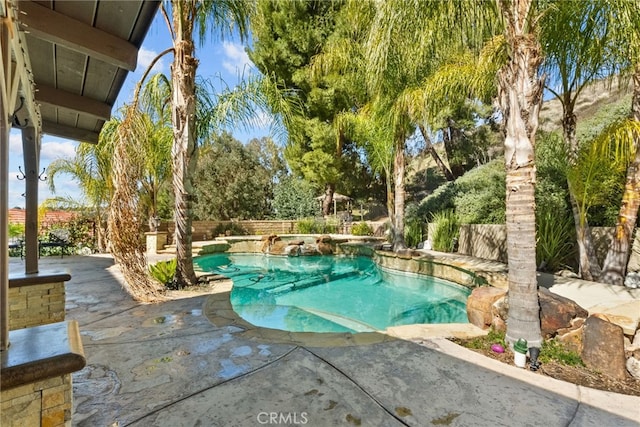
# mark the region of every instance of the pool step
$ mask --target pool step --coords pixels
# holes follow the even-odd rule
[[[272,288],[265,288],[267,293],[274,294],[296,290],[301,290],[339,280],[362,275],[357,271],[349,271],[343,273],[333,274],[318,275],[305,279],[278,285]]]

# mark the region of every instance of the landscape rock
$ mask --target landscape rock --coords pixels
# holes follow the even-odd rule
[[[492,307],[492,315],[501,319],[505,324],[508,314],[508,309],[509,305],[508,300],[508,294],[503,297],[495,301]]]
[[[640,288],[640,272],[629,272],[625,278],[624,283],[625,287],[636,289],[634,288]]]
[[[270,234],[272,235],[263,235],[261,238],[262,243],[261,248],[261,252],[265,253],[269,253],[272,245],[277,241],[281,240],[281,238],[274,234]]]
[[[506,323],[503,319],[498,316],[493,316],[493,321],[492,319],[491,327],[497,332],[506,332]]]
[[[317,245],[317,249],[320,254],[325,255],[330,255],[333,253],[333,249],[331,244],[330,243],[322,242],[318,242]]]
[[[269,254],[278,255],[284,255],[285,253],[285,249],[286,249],[288,245],[285,241],[277,240],[270,245],[268,252]]]
[[[583,349],[583,327],[580,327],[576,329],[565,329],[559,330],[556,339],[564,344],[566,348],[579,354],[581,354]]]
[[[467,314],[469,322],[483,329],[487,329],[492,324],[493,316],[492,311],[494,302],[501,298],[506,294],[505,290],[492,287],[478,287],[473,290],[467,301]]]
[[[627,359],[626,364],[626,368],[629,373],[632,376],[637,379],[640,379],[640,360],[635,357],[633,355],[628,358]]]
[[[300,245],[299,254],[305,256],[317,255],[321,254],[319,252],[316,244],[305,244],[301,246]]]
[[[285,255],[290,256],[299,256],[300,254],[300,246],[296,245],[292,245],[290,243],[289,245],[285,247],[284,252]]]
[[[616,379],[624,379],[628,377],[624,352],[624,335],[621,327],[595,316],[589,316],[586,321],[583,327],[583,338],[582,336],[583,348],[581,354],[582,359],[586,366],[602,373]]]
[[[632,345],[640,347],[640,330],[639,328],[636,332],[634,337],[632,341]]]
[[[329,235],[321,235],[316,239],[316,243],[331,243],[332,241],[332,237]]]
[[[540,306],[541,328],[542,335],[546,338],[554,337],[559,329],[567,328],[576,329],[572,325],[573,320],[579,318],[588,318],[588,311],[583,308],[573,301],[569,299],[553,293],[545,288],[541,287],[538,292]]]
[[[293,240],[289,241],[289,245],[294,245],[301,246],[305,244],[304,240],[299,239],[297,240]]]

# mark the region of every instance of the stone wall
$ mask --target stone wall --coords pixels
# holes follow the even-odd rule
[[[71,373],[44,380],[19,386],[1,391],[0,395],[1,407],[0,411],[1,415],[0,424],[4,427],[45,426],[55,427],[71,425],[72,405],[72,380]]]
[[[297,224],[298,220],[244,220],[240,221],[193,221],[192,225],[193,231],[193,241],[200,241],[211,240],[218,236],[213,236],[213,231],[220,225],[236,224],[246,230],[249,235],[270,235],[274,234],[279,235],[298,234]],[[171,244],[175,230],[174,222],[164,222],[159,226],[158,231],[168,232],[167,240],[167,244]],[[341,229],[337,232],[346,234],[350,233],[353,222],[343,223]],[[375,222],[368,222],[374,230],[380,228],[379,224]]]
[[[469,255],[479,258],[494,260],[507,263],[506,233],[506,225],[474,224],[465,224],[460,227],[460,234],[458,242],[458,252],[462,254]]]
[[[26,284],[16,283],[14,279],[10,279],[10,287],[8,296],[9,302],[9,329],[13,330],[58,322],[65,320],[65,287],[63,278],[55,277],[53,282],[46,283]]]
[[[467,224],[460,227],[460,231],[458,253],[471,256],[498,261],[507,263],[506,233],[506,225],[484,224]],[[598,260],[602,264],[606,255],[611,237],[614,231],[614,227],[592,227],[591,230]],[[631,253],[628,265],[629,271],[640,271],[640,237],[636,230],[635,238],[633,244],[634,249]]]
[[[376,251],[373,258],[377,265],[381,267],[408,272],[427,275],[450,281],[472,288],[479,285],[486,284],[487,280],[478,272],[473,272],[469,270],[443,262],[439,262],[439,260],[421,255],[415,256],[405,256],[401,254],[396,254],[392,252]]]
[[[225,225],[234,223],[245,229],[250,235],[293,234],[297,233],[296,225],[297,221],[293,220],[279,220],[275,221],[271,220],[257,221],[247,220],[245,221],[193,221],[192,225],[193,229],[193,241],[206,240],[211,240],[218,236],[213,235],[213,230],[221,224]],[[171,240],[175,230],[175,226],[173,222],[163,222],[159,228],[159,231],[167,231]]]

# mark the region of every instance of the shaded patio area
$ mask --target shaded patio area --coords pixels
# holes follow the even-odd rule
[[[279,422],[288,425],[480,425],[532,425],[565,426],[636,425],[640,412],[640,398],[613,394],[575,386],[491,360],[439,338],[405,341],[383,336],[362,338],[340,335],[313,339],[311,334],[278,334],[276,340],[238,324],[213,324],[215,306],[209,303],[210,295],[186,294],[184,298],[151,305],[134,303],[121,288],[119,271],[109,256],[72,257],[66,258],[42,258],[41,263],[48,268],[68,269],[73,277],[66,285],[67,318],[79,321],[87,367],[73,375],[74,410],[73,423],[78,426],[113,425],[186,425],[248,426]],[[11,258],[10,271],[21,271],[23,261]]]

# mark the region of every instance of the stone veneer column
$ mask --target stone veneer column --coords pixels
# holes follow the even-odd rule
[[[145,233],[146,237],[146,249],[148,254],[157,254],[158,250],[163,250],[166,244],[168,232],[160,231],[150,232]]]
[[[4,427],[42,426],[52,427],[65,426],[71,426],[72,410],[72,374],[66,374],[44,380],[23,385],[2,391],[0,395],[1,403],[1,412],[0,424]]]

